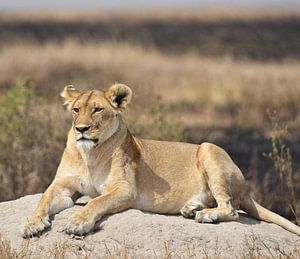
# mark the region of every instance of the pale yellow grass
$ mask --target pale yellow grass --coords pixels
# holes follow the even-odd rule
[[[81,11],[69,9],[46,10],[22,11],[16,11],[2,12],[1,17],[5,22],[28,21],[51,21],[55,20],[57,22],[74,22],[79,21],[83,22],[108,21],[123,20],[127,22],[154,21],[166,21],[170,20],[183,21],[210,21],[214,22],[219,21],[230,21],[234,20],[245,21],[252,21],[260,19],[266,20],[273,19],[282,19],[300,16],[300,9],[286,6],[285,8],[223,8],[211,6],[200,8],[162,8],[134,8],[132,6],[118,10],[97,9]]]
[[[205,58],[190,52],[183,55],[167,55],[153,49],[130,45],[125,43],[120,44],[111,42],[98,44],[96,43],[82,44],[73,40],[68,40],[60,44],[48,43],[44,45],[32,44],[14,44],[1,49],[0,54],[0,85],[5,86],[12,85],[19,78],[25,75],[31,75],[37,83],[39,89],[48,88],[47,92],[56,95],[63,85],[72,83],[82,88],[104,88],[116,81],[121,81],[130,85],[141,94],[145,93],[160,97],[162,102],[167,103],[171,108],[170,112],[179,112],[185,124],[225,125],[244,123],[249,126],[260,127],[265,120],[267,108],[277,108],[291,121],[292,127],[300,124],[298,102],[300,98],[300,62],[291,60],[276,62],[237,61],[230,58]]]
[[[298,242],[294,244],[292,248],[288,250],[280,244],[275,243],[271,248],[258,236],[256,236],[252,233],[251,235],[240,237],[244,239],[244,252],[238,256],[239,258],[256,259],[265,258],[269,259],[274,258],[281,258],[294,259],[299,258],[300,250]],[[210,248],[204,246],[201,252],[193,245],[187,245],[186,249],[177,250],[169,247],[166,241],[164,251],[152,251],[154,255],[150,257],[155,258],[169,259],[174,258],[179,259],[184,258],[188,259],[205,258],[211,258],[220,259],[224,258],[224,251],[221,251],[218,245],[218,239],[214,239],[215,246]],[[30,241],[25,241],[20,250],[18,251],[12,247],[10,242],[4,239],[0,233],[0,258],[16,258],[20,259],[27,258],[44,258],[49,256],[49,252],[45,252],[42,247],[32,251],[30,249]],[[56,259],[73,258],[86,259],[96,257],[93,254],[93,250],[87,250],[83,244],[71,245],[66,241],[57,243],[55,249],[51,253],[50,258]],[[125,239],[123,244],[108,245],[104,242],[98,244],[104,247],[104,254],[101,258],[109,259],[113,259],[117,258],[121,259],[140,258],[150,258],[149,256],[143,256],[138,253],[138,249],[134,247],[127,247]],[[235,250],[228,242],[226,252]]]

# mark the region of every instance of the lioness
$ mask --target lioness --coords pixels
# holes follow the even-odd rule
[[[258,219],[275,223],[300,236],[300,228],[286,219],[264,208],[255,202],[246,191],[244,177],[239,169],[223,149],[210,143],[202,143],[201,145],[140,139],[133,137],[127,128],[121,114],[131,100],[132,92],[130,88],[123,84],[115,84],[106,91],[95,90],[80,92],[72,86],[66,86],[61,95],[64,99],[68,110],[72,112],[73,120],[64,152],[54,180],[44,194],[37,208],[31,217],[25,224],[21,231],[22,237],[30,237],[36,235],[50,226],[49,216],[74,205],[72,197],[77,193],[88,195],[93,198],[87,204],[72,215],[64,231],[69,234],[82,235],[89,232],[103,215],[133,208],[144,211],[175,214],[180,212],[184,217],[194,217],[197,222],[210,223],[225,221],[235,221],[239,219],[238,208]]]

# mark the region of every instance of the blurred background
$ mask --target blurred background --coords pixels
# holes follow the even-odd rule
[[[203,1],[189,0],[159,1],[155,0],[71,1],[15,1],[1,0],[0,5],[0,201],[14,199],[24,195],[44,191],[53,179],[64,148],[68,130],[71,124],[71,115],[63,108],[59,94],[65,85],[72,84],[81,89],[105,89],[115,82],[124,83],[130,86],[134,92],[132,103],[124,115],[130,129],[135,136],[162,140],[185,141],[193,143],[212,142],[226,149],[236,163],[243,171],[252,194],[263,205],[295,221],[300,215],[300,104],[300,2],[296,0],[263,0],[247,1],[225,0]]]

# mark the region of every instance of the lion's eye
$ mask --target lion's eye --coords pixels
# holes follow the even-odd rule
[[[79,108],[73,108],[73,110],[76,114],[77,113],[79,112]]]
[[[95,110],[93,111],[94,113],[99,112],[101,112],[104,108],[97,107],[93,109]]]

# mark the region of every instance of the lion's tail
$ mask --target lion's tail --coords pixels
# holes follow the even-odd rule
[[[300,227],[299,227],[283,217],[265,208],[260,205],[248,195],[246,195],[241,204],[241,209],[248,213],[251,216],[257,219],[268,222],[277,224],[287,230],[300,236]]]

